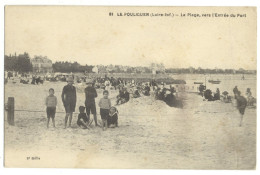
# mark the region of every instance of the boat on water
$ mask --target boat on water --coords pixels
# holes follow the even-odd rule
[[[208,80],[209,83],[216,84],[220,84],[222,82],[219,80]]]
[[[194,82],[194,84],[203,84],[203,82]]]

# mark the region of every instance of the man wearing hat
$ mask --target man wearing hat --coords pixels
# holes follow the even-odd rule
[[[93,87],[93,83],[91,79],[87,80],[86,81],[87,87],[85,89],[85,100],[86,112],[89,117],[90,115],[90,111],[93,114],[95,123],[95,126],[98,126],[97,119],[96,111],[95,98],[97,97],[97,93],[95,88]]]
[[[73,112],[75,112],[76,100],[76,89],[73,85],[74,80],[73,79],[72,77],[68,77],[67,81],[68,83],[68,84],[64,86],[61,97],[62,97],[62,101],[65,108],[66,113],[65,118],[65,130],[67,127],[67,123],[69,117],[69,127],[71,127],[71,124]]]

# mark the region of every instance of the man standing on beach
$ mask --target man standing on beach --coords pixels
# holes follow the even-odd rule
[[[65,118],[65,125],[64,129],[68,128],[67,127],[67,122],[69,117],[69,127],[71,127],[71,124],[73,112],[75,112],[76,100],[76,89],[73,85],[74,80],[72,79],[74,78],[70,77],[67,80],[68,84],[65,86],[64,86],[61,97],[62,97],[62,101],[64,105],[66,113]]]
[[[93,82],[90,80],[86,80],[87,87],[85,89],[85,100],[86,112],[89,117],[90,115],[90,111],[93,114],[95,123],[95,126],[99,126],[97,122],[96,108],[95,101],[96,96],[97,98],[97,93],[95,88],[94,88],[92,84]]]

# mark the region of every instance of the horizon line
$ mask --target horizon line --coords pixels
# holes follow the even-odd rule
[[[16,56],[23,55],[25,53],[27,53],[29,55],[29,59],[32,59],[37,56],[47,57],[47,59],[51,60],[53,65],[56,62],[62,62],[75,63],[75,62],[81,65],[82,66],[87,66],[85,65],[92,66],[101,66],[99,65],[106,66],[111,66],[109,65],[116,66],[120,66],[137,67],[148,67],[149,69],[149,65],[145,66],[141,65],[137,66],[138,65],[133,66],[129,65],[115,64],[83,64],[77,61],[78,60],[74,61],[65,60],[67,61],[61,60],[54,60],[45,55],[46,56],[39,55],[35,55],[33,56],[35,57],[31,58],[29,53],[28,52],[18,53],[17,55],[15,51],[15,54],[11,54],[12,53],[6,54],[5,52],[4,56],[8,56],[8,58],[10,54],[12,56]],[[188,67],[178,67],[180,68],[174,67],[168,67],[166,68],[165,65],[164,63],[158,63],[152,62],[149,64],[153,64],[153,63],[158,65],[159,64],[163,64],[163,65],[165,68],[166,69],[186,69],[192,68],[197,69],[201,68],[202,69],[208,69],[212,70],[216,69],[229,70],[227,69],[235,70],[244,69],[246,71],[257,71],[257,69],[246,69],[242,67],[238,68],[218,68],[220,67],[213,68],[197,67],[190,66]]]

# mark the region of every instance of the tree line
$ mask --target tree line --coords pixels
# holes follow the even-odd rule
[[[257,72],[254,70],[246,70],[242,68],[237,69],[210,69],[196,68],[198,69],[192,68],[170,68],[165,70],[166,73],[183,74],[254,74]]]
[[[219,68],[211,69],[195,68],[191,67],[187,68],[169,68],[165,69],[162,63],[158,66],[152,64],[151,66],[139,66],[135,67],[131,66],[113,65],[106,65],[108,66],[101,65],[97,66],[100,73],[135,73],[139,74],[144,73],[152,73],[155,66],[159,71],[156,73],[163,73],[184,74],[255,74],[256,70],[251,71],[247,70],[241,68],[237,70],[233,69],[217,69]],[[33,71],[33,66],[30,60],[29,54],[25,52],[24,54],[19,54],[18,56],[14,55],[4,55],[4,65],[5,71],[14,71],[22,73],[27,73]],[[92,65],[82,65],[77,62],[60,61],[56,61],[56,62],[52,64],[53,72],[71,73],[80,72],[91,73],[94,66]],[[160,69],[157,68],[160,67]]]
[[[83,66],[84,65],[80,65],[78,62],[72,62],[74,63],[69,62],[65,61],[67,62],[55,62],[53,65],[52,63],[53,71],[56,72],[68,73],[73,72],[73,73],[78,72],[82,72],[91,73],[94,66],[88,65],[87,64]]]
[[[18,56],[14,55],[7,56],[6,54],[4,57],[4,65],[5,71],[14,71],[22,73],[25,73],[32,72],[33,68],[31,63],[30,60],[29,54],[25,52],[24,54],[19,54]]]

